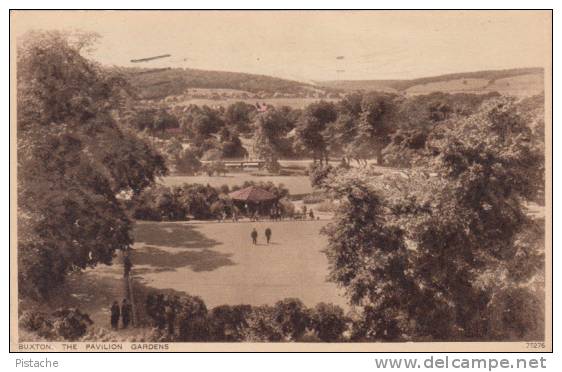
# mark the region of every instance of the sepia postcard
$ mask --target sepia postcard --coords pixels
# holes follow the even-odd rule
[[[50,352],[325,351],[552,352],[552,12],[548,10],[268,11],[14,10],[10,11],[10,200],[10,350],[14,352]]]

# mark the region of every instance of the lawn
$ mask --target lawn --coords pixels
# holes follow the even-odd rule
[[[335,284],[327,282],[328,260],[322,251],[326,245],[326,239],[319,231],[328,221],[286,221],[282,222],[196,223],[138,222],[136,227],[133,259],[135,280],[147,290],[182,293],[200,296],[209,307],[225,304],[249,304],[253,305],[270,304],[287,297],[299,297],[308,307],[320,302],[331,302],[346,308],[346,301]],[[268,246],[265,242],[264,231],[267,226],[271,227],[273,234],[272,241]],[[250,231],[255,226],[259,233],[257,246],[251,244]]]
[[[237,102],[244,102],[255,106],[257,102],[275,106],[277,108],[284,106],[288,106],[294,109],[302,109],[309,105],[309,104],[317,102],[321,100],[331,102],[337,102],[337,99],[329,98],[319,99],[321,98],[266,98],[268,99],[260,98],[223,98],[218,100],[207,98],[187,98],[189,99],[184,99],[178,102],[171,102],[171,106],[186,106],[194,104],[195,105],[202,106],[206,105],[210,107],[225,107]]]

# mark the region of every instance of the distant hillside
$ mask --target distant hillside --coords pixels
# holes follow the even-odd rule
[[[269,76],[233,72],[211,71],[191,69],[175,68],[148,69],[143,68],[117,68],[120,72],[124,74],[133,86],[137,88],[141,97],[145,99],[156,99],[183,94],[188,89],[198,88],[207,89],[227,89],[241,91],[256,94],[260,93],[272,95],[277,93],[279,95],[298,95],[307,96],[310,92],[319,91],[313,85]]]
[[[401,92],[411,94],[424,94],[438,91],[452,93],[485,93],[495,91],[500,93],[519,96],[532,95],[542,92],[544,88],[543,76],[544,72],[542,68],[519,68],[521,69],[493,70],[450,74],[407,80],[347,80],[318,82],[318,84],[329,88],[347,91],[362,90],[372,90]]]

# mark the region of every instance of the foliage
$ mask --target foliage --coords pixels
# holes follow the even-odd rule
[[[202,106],[190,105],[180,120],[181,122],[181,126],[196,143],[200,143],[214,134],[219,132],[219,131],[225,124],[223,119],[221,113],[207,106]]]
[[[326,342],[337,342],[342,340],[343,334],[347,329],[350,319],[345,316],[343,310],[338,305],[323,303],[319,303],[311,310],[310,323],[311,327],[315,332],[320,340]]]
[[[325,137],[323,133],[328,124],[336,121],[338,114],[335,105],[332,103],[321,101],[319,102],[310,104],[304,111],[297,124],[297,141],[295,145],[299,150],[298,153],[307,153],[311,155],[315,162],[318,160],[322,163],[324,160],[328,161],[328,146]]]
[[[219,175],[223,175],[223,176],[227,173],[228,169],[227,169],[225,164],[221,161],[214,161],[210,163],[208,163],[204,166],[205,172],[206,172],[208,176]]]
[[[235,102],[227,107],[225,114],[225,120],[228,126],[234,129],[239,133],[249,133],[251,129],[251,125],[253,118],[256,113],[256,106],[243,102]]]
[[[206,306],[202,299],[196,296],[191,296],[187,295],[181,298],[177,317],[178,323],[178,341],[187,342],[205,341],[209,339],[209,327],[207,315],[208,315]]]
[[[180,186],[170,187],[159,185],[147,189],[137,197],[132,200],[131,206],[133,210],[133,215],[136,219],[145,220],[185,220],[190,216],[196,219],[212,219],[216,216],[211,212],[211,205],[219,199],[220,190],[207,185],[195,184],[184,184]]]
[[[193,184],[184,184],[180,186],[169,187],[158,185],[148,188],[131,200],[130,205],[134,218],[141,220],[152,220],[156,221],[167,220],[186,220],[191,216],[196,219],[201,220],[214,219],[221,215],[223,211],[230,215],[232,208],[231,202],[226,194],[230,191],[234,191],[251,186],[256,186],[273,193],[279,200],[289,196],[289,190],[282,184],[276,185],[271,182],[258,182],[247,181],[240,186],[236,185],[230,189],[223,187],[213,187],[209,185]],[[292,210],[286,201],[287,214]]]
[[[200,171],[202,167],[202,163],[198,158],[193,150],[189,149],[184,149],[179,153],[178,157],[174,159],[175,161],[175,167],[177,172],[181,174],[189,175],[193,175]]]
[[[343,310],[338,306],[331,304],[320,303],[314,308],[306,308],[299,299],[287,298],[277,302],[274,306],[264,305],[260,306],[242,305],[220,305],[208,311],[204,301],[196,296],[169,296],[151,294],[147,296],[146,311],[158,331],[153,333],[152,340],[166,342],[174,341],[189,342],[205,341],[210,342],[239,342],[243,341],[262,342],[301,341],[305,339],[305,332],[317,334],[319,341],[330,342],[343,341],[350,319],[344,315]],[[173,311],[173,316],[165,316]],[[169,321],[174,325],[169,328]]]
[[[357,127],[357,132],[352,144],[353,147],[348,148],[353,158],[360,159],[367,159],[376,155],[378,165],[383,163],[382,151],[389,142],[390,134],[395,130],[396,126],[397,96],[391,94],[377,93],[372,93],[364,96],[361,106],[362,110]]]
[[[529,128],[508,98],[486,102],[475,115],[453,121],[442,127],[439,135],[432,136],[426,145],[433,155],[427,156],[424,163],[406,173],[380,176],[369,175],[368,171],[351,170],[344,174],[333,174],[325,186],[342,201],[334,222],[325,229],[329,242],[327,253],[331,267],[331,279],[344,287],[351,302],[362,308],[361,319],[353,326],[353,338],[357,340],[415,340],[493,339],[498,331],[492,331],[497,300],[505,307],[508,298],[518,309],[511,322],[503,322],[503,333],[520,340],[535,332],[538,325],[529,322],[525,316],[539,303],[523,288],[542,274],[544,262],[540,236],[543,230],[525,212],[523,205],[544,187],[544,159],[540,149],[531,139]],[[526,330],[526,334],[514,332],[514,326]],[[501,294],[506,290],[512,295],[503,300]]]
[[[245,158],[248,154],[247,150],[243,147],[242,143],[239,137],[225,127],[221,130],[220,134],[221,152],[221,158]]]
[[[301,338],[305,332],[310,321],[307,309],[299,299],[291,298],[287,298],[277,302],[274,307],[272,317],[277,324],[284,341],[295,341]]]
[[[324,165],[320,163],[312,163],[309,168],[309,176],[312,187],[319,188],[323,187],[323,183],[334,169],[331,165],[328,164]]]
[[[141,109],[135,112],[130,124],[138,131],[146,131],[153,135],[161,135],[168,129],[175,128],[179,128],[179,122],[177,118],[166,110],[162,109],[157,109],[150,108],[146,109]]]
[[[289,190],[282,182],[277,185],[270,181],[264,182],[246,181],[240,186],[236,185],[231,187],[231,190],[234,191],[245,188],[249,187],[254,186],[261,188],[275,195],[277,199],[283,198],[289,195]]]
[[[267,305],[257,306],[252,308],[252,311],[247,318],[248,327],[244,329],[244,340],[251,342],[278,342],[283,340],[283,334],[279,324],[275,320],[274,315],[276,310],[272,307]]]
[[[294,205],[288,198],[284,197],[279,200],[279,204],[282,216],[291,217],[294,215],[295,211],[295,207]]]
[[[35,333],[43,340],[60,340],[75,341],[86,334],[88,327],[94,323],[88,315],[75,308],[60,308],[54,312],[49,316],[43,313],[32,311],[24,312],[19,318],[19,323],[22,328]]]
[[[265,92],[271,94],[279,92],[283,93],[300,94],[308,90],[309,86],[304,83],[267,76],[243,73],[175,68],[155,69],[127,68],[121,68],[128,78],[133,86],[140,90],[141,97],[147,99],[164,98],[168,96],[181,94],[190,88],[219,88],[241,90],[256,93]]]
[[[130,223],[116,195],[123,191],[130,191],[137,194],[157,177],[166,173],[163,158],[133,134],[121,129],[112,117],[111,111],[118,109],[115,97],[123,93],[126,83],[117,76],[105,74],[100,68],[80,55],[80,50],[70,42],[67,35],[59,32],[33,32],[25,36],[18,45],[18,96],[18,214],[20,221],[18,232],[18,254],[19,290],[22,295],[37,297],[45,296],[60,283],[68,272],[94,266],[99,263],[110,263],[115,250],[127,248],[132,241],[129,235]]]
[[[291,146],[288,142],[287,135],[291,129],[291,122],[285,111],[280,110],[270,107],[267,111],[256,115],[254,141],[253,147],[254,155],[261,159],[265,160],[268,165],[277,163],[280,156],[287,154],[288,150]]]
[[[237,305],[233,306],[225,305],[214,307],[209,314],[210,340],[218,342],[226,342],[244,341],[244,331],[248,326],[247,319],[253,308],[249,305]]]

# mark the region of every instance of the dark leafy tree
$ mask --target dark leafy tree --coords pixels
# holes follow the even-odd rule
[[[311,327],[317,335],[319,339],[325,342],[337,342],[342,340],[343,334],[346,330],[350,321],[345,315],[342,308],[333,304],[319,303],[311,310],[310,321],[310,325]]]
[[[336,106],[332,103],[321,101],[320,102],[311,104],[305,109],[297,124],[297,141],[296,145],[300,153],[306,153],[311,155],[316,163],[318,159],[322,164],[323,160],[328,161],[328,147],[324,133],[324,131],[329,123],[336,121],[337,117]]]
[[[243,102],[239,101],[241,102],[236,102],[228,106],[225,113],[225,120],[228,126],[233,128],[239,133],[249,133],[251,130],[251,124],[256,113],[256,108],[254,105]]]
[[[233,306],[225,305],[214,307],[209,314],[209,324],[211,340],[217,342],[235,342],[244,341],[244,331],[248,326],[247,319],[253,308],[249,305],[237,305]]]
[[[357,126],[357,131],[351,146],[348,148],[354,158],[361,160],[366,164],[366,160],[374,156],[377,160],[377,164],[383,164],[384,160],[382,155],[382,151],[390,141],[390,135],[396,128],[397,96],[385,93],[371,93],[364,96],[361,107],[362,111]]]
[[[188,296],[181,297],[177,316],[178,328],[178,341],[186,342],[209,341],[209,330],[208,313],[207,308],[202,299],[196,296]]]
[[[179,173],[187,175],[193,175],[200,171],[202,167],[202,163],[196,155],[194,151],[190,149],[184,149],[179,153],[177,158],[174,159],[176,170]]]
[[[181,125],[195,142],[199,142],[203,141],[219,131],[225,124],[223,119],[221,113],[207,106],[197,106],[193,105],[188,107],[187,112],[181,121]]]
[[[291,298],[287,298],[277,302],[274,307],[273,314],[273,319],[278,325],[284,340],[291,341],[295,341],[301,338],[305,332],[310,320],[307,309],[299,299]]]
[[[544,188],[544,158],[539,146],[533,142],[528,124],[517,111],[513,102],[506,98],[487,102],[473,115],[453,121],[442,127],[442,132],[428,140],[427,146],[432,149],[424,164],[400,175],[374,176],[367,171],[333,175],[327,187],[342,200],[334,222],[325,230],[330,240],[327,252],[331,265],[331,278],[345,288],[351,302],[363,308],[361,318],[353,327],[353,339],[390,340],[437,340],[494,339],[499,334],[512,339],[522,340],[540,333],[541,325],[531,322],[528,314],[540,307],[542,300],[528,286],[542,277],[544,265],[542,238],[544,225],[527,214],[524,205]]]
[[[220,136],[221,150],[222,151],[221,158],[243,158],[248,155],[248,151],[244,147],[240,139],[237,135],[233,133],[225,127],[221,131],[219,134]]]
[[[131,223],[116,195],[122,192],[138,193],[157,177],[165,174],[164,160],[133,134],[121,129],[112,117],[112,110],[118,110],[116,95],[126,83],[118,77],[104,72],[101,68],[80,55],[81,42],[73,43],[68,35],[58,32],[34,32],[25,36],[18,44],[17,74],[18,94],[18,214],[20,222],[18,232],[19,290],[22,295],[37,297],[44,296],[64,280],[67,273],[104,263],[109,265],[116,250],[127,250],[132,241],[129,234]]]
[[[266,166],[271,167],[278,163],[279,158],[286,146],[286,136],[290,130],[289,122],[286,116],[281,111],[271,108],[266,111],[256,116],[254,143],[253,148],[254,155],[266,161]]]

